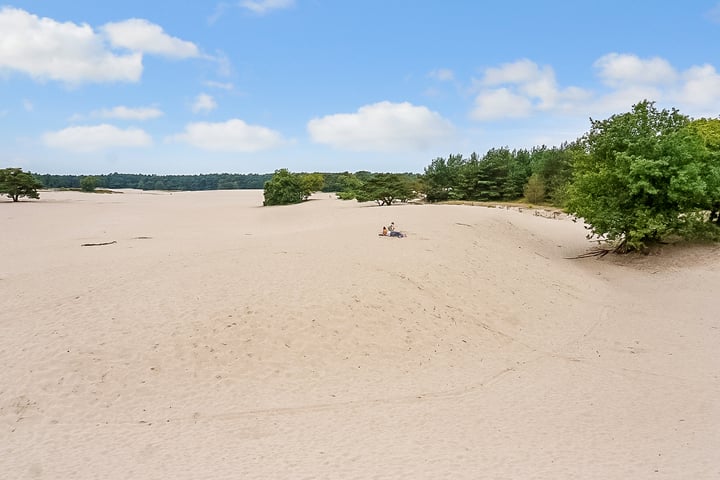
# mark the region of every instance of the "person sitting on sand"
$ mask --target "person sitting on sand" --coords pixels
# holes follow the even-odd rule
[[[388,230],[387,226],[383,226],[382,233],[377,234],[380,236],[385,236],[401,238],[405,237],[405,234],[402,233],[398,231],[392,230]]]

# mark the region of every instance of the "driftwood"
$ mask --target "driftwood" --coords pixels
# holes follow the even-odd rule
[[[597,248],[585,253],[572,257],[565,257],[565,259],[580,259],[592,257],[603,257],[609,253],[615,251],[612,249]]]
[[[118,242],[114,240],[113,241],[100,243],[87,243],[80,245],[84,247],[87,246],[101,246],[115,244]]]

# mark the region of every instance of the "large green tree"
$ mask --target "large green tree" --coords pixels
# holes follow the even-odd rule
[[[375,201],[379,205],[391,205],[395,200],[406,201],[413,196],[413,187],[410,179],[405,175],[390,173],[379,173],[371,176],[358,190],[356,197],[358,201]]]
[[[570,143],[564,143],[559,147],[555,147],[549,148],[544,146],[533,149],[531,156],[531,166],[532,172],[538,179],[542,181],[545,187],[545,195],[555,205],[562,206],[565,204],[567,188],[572,179],[573,165],[575,158],[585,154],[583,147],[578,141]]]
[[[264,190],[264,206],[293,204],[302,202],[304,198],[304,193],[302,181],[300,175],[290,172],[286,169],[280,169],[275,171],[273,177],[265,183]]]
[[[704,147],[703,155],[706,156],[705,167],[703,172],[705,192],[704,199],[704,205],[710,212],[710,220],[720,226],[720,119],[699,119],[691,122],[687,127],[691,134],[698,136]]]
[[[303,199],[307,199],[312,193],[322,190],[324,185],[324,178],[323,174],[319,173],[313,173],[309,174],[300,174],[300,180],[302,189]]]
[[[465,162],[462,155],[450,155],[446,161],[443,157],[439,157],[431,161],[430,165],[425,168],[423,178],[427,200],[431,202],[449,200],[457,188],[461,172]]]
[[[633,106],[632,111],[613,116],[605,120],[591,120],[591,128],[583,140],[587,154],[577,157],[574,162],[573,180],[568,191],[568,210],[585,220],[594,235],[614,243],[618,251],[641,250],[673,233],[686,238],[697,236],[712,236],[717,234],[716,227],[708,228],[705,210],[716,196],[719,174],[711,153],[695,130],[690,127],[690,119],[675,110],[658,110],[653,102],[643,101]]]
[[[36,199],[39,199],[38,189],[42,188],[42,184],[33,177],[32,173],[24,172],[19,168],[6,168],[0,170],[0,194],[4,194],[15,202],[18,202],[20,197],[24,197]]]
[[[350,173],[346,173],[341,175],[338,182],[339,188],[337,195],[341,200],[349,200],[356,199],[359,191],[361,190],[364,184],[362,180],[357,175]]]

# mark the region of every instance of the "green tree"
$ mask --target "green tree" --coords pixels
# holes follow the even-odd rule
[[[512,151],[512,160],[509,165],[507,178],[503,186],[504,197],[510,200],[520,198],[524,193],[524,188],[528,181],[531,175],[531,153],[527,150],[522,149]]]
[[[527,200],[531,203],[541,203],[544,201],[546,192],[544,182],[541,177],[537,174],[533,174],[529,179],[527,183],[524,188],[524,194]]]
[[[82,191],[89,192],[94,192],[98,184],[98,179],[93,176],[84,176],[80,181],[80,187]]]
[[[458,180],[463,166],[466,163],[461,154],[456,155],[450,155],[447,160],[441,157],[432,160],[430,165],[424,169],[423,179],[424,183],[426,197],[428,201],[432,202],[448,200],[451,196],[453,192],[458,186]]]
[[[20,197],[24,197],[38,199],[39,197],[37,190],[42,188],[42,184],[29,172],[24,172],[19,168],[6,168],[0,170],[0,194],[4,194],[15,202],[18,202]]]
[[[341,175],[338,181],[340,185],[340,189],[337,194],[338,197],[343,200],[349,200],[356,199],[359,191],[361,191],[364,183],[356,174],[346,173]]]
[[[290,172],[286,169],[280,169],[275,171],[273,177],[264,184],[264,206],[293,204],[302,202],[304,197],[303,185],[300,175],[295,174]]]
[[[323,174],[319,173],[313,173],[311,174],[300,174],[300,178],[301,186],[302,190],[303,200],[306,200],[313,193],[322,190],[324,185],[324,178]]]
[[[591,128],[583,140],[587,154],[576,158],[574,164],[573,181],[568,190],[568,211],[585,219],[593,235],[615,243],[616,251],[641,250],[670,234],[677,234],[685,238],[696,236],[714,236],[718,233],[715,227],[708,229],[704,209],[708,207],[717,191],[719,174],[717,166],[712,166],[713,156],[698,134],[689,127],[690,119],[675,110],[658,110],[653,102],[643,101],[633,106],[632,111],[599,121],[591,120]]]
[[[483,200],[490,200],[507,199],[508,195],[505,189],[508,179],[508,174],[513,161],[513,155],[507,147],[503,147],[498,149],[492,149],[487,152],[480,163],[481,169],[480,174],[481,180],[480,184],[481,188],[478,194],[478,199]]]
[[[710,212],[709,220],[720,226],[720,119],[699,119],[691,122],[687,127],[687,134],[693,137],[697,137],[702,147],[697,156],[695,168],[691,169],[686,169],[682,173],[686,182],[679,183],[675,182],[671,193],[681,202],[689,203],[689,207],[697,205]],[[693,186],[692,191],[687,191],[688,184]],[[675,189],[685,184],[676,193]]]
[[[405,175],[390,173],[379,173],[372,176],[366,181],[358,191],[356,197],[359,202],[375,200],[380,205],[391,205],[396,199],[405,202],[413,196],[413,192],[411,180]]]
[[[711,119],[701,118],[691,122],[688,128],[701,137],[704,144],[709,150],[717,152],[720,151],[720,119]]]
[[[559,147],[548,148],[545,146],[533,149],[531,162],[533,174],[537,174],[544,184],[546,190],[545,194],[551,201],[554,205],[562,206],[565,204],[567,193],[567,186],[572,181],[573,163],[577,157],[585,155],[582,145],[581,146],[578,141],[571,143],[564,143]]]

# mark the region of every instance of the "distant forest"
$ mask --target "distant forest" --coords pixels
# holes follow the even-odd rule
[[[114,189],[126,189],[192,191],[216,190],[225,189],[263,189],[265,182],[272,178],[273,173],[259,174],[232,174],[228,173],[214,174],[182,175],[162,175],[112,173],[100,175],[92,175],[96,180],[97,188]],[[81,187],[81,180],[88,176],[82,175],[61,175],[39,174],[32,174],[46,188],[68,188],[72,189]],[[325,174],[326,191],[330,191],[337,183],[332,180],[341,174]]]
[[[162,175],[112,173],[100,175],[91,175],[96,180],[96,187],[103,189],[126,189],[188,191],[195,191],[241,189],[263,189],[266,181],[271,179],[275,173],[253,174],[242,174],[220,173],[189,175]],[[33,177],[41,183],[45,189],[60,188],[76,189],[81,188],[81,180],[89,175],[57,175],[32,173]],[[372,172],[360,171],[353,174],[348,172],[336,173],[322,173],[324,180],[323,192],[337,192],[344,190],[344,183],[343,179],[350,175],[355,175],[361,178],[368,178]],[[419,174],[405,174],[415,179]]]
[[[265,182],[271,178],[273,174],[228,174],[172,175],[130,174],[120,173],[112,173],[100,175],[92,175],[96,180],[97,188],[116,189],[166,190],[191,191],[226,189],[262,189]],[[39,174],[33,173],[34,177],[43,184],[44,188],[80,188],[82,179],[87,175],[61,175]]]

